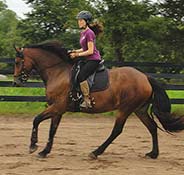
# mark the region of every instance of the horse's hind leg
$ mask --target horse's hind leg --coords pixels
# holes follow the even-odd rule
[[[116,137],[120,135],[123,129],[123,127],[130,113],[127,114],[126,112],[126,114],[122,112],[119,112],[119,115],[115,122],[115,124],[110,136],[109,136],[105,142],[94,151],[88,155],[92,158],[94,159],[98,158],[96,157],[102,154],[105,150],[113,141]]]
[[[146,154],[146,156],[150,157],[151,158],[156,159],[158,157],[159,153],[158,142],[157,129],[157,125],[154,120],[150,117],[148,113],[148,109],[149,105],[146,105],[144,106],[135,112],[135,113],[147,128],[149,131],[152,137],[152,151]]]

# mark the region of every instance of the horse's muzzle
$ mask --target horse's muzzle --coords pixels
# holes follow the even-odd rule
[[[14,79],[13,84],[12,82],[13,87],[20,87],[24,86],[23,82],[19,79],[21,78],[17,76],[18,77],[14,77]]]

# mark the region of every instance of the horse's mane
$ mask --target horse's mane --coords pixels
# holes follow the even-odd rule
[[[30,45],[24,46],[24,48],[35,48],[42,49],[46,51],[50,52],[58,56],[62,59],[67,62],[69,62],[72,60],[69,58],[68,49],[64,48],[62,43],[59,41],[46,41],[41,43]]]

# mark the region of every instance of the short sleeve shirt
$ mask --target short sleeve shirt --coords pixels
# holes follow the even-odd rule
[[[88,50],[88,42],[93,42],[94,44],[94,50],[93,54],[88,56],[87,59],[90,60],[101,60],[101,57],[99,52],[96,47],[96,43],[95,40],[96,42],[96,37],[94,33],[91,29],[88,29],[86,30],[82,32],[81,31],[80,38],[80,44],[83,50],[84,51]]]

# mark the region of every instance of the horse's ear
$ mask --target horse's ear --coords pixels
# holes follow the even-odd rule
[[[14,43],[13,46],[13,47],[17,53],[20,51],[19,48],[18,49]]]

